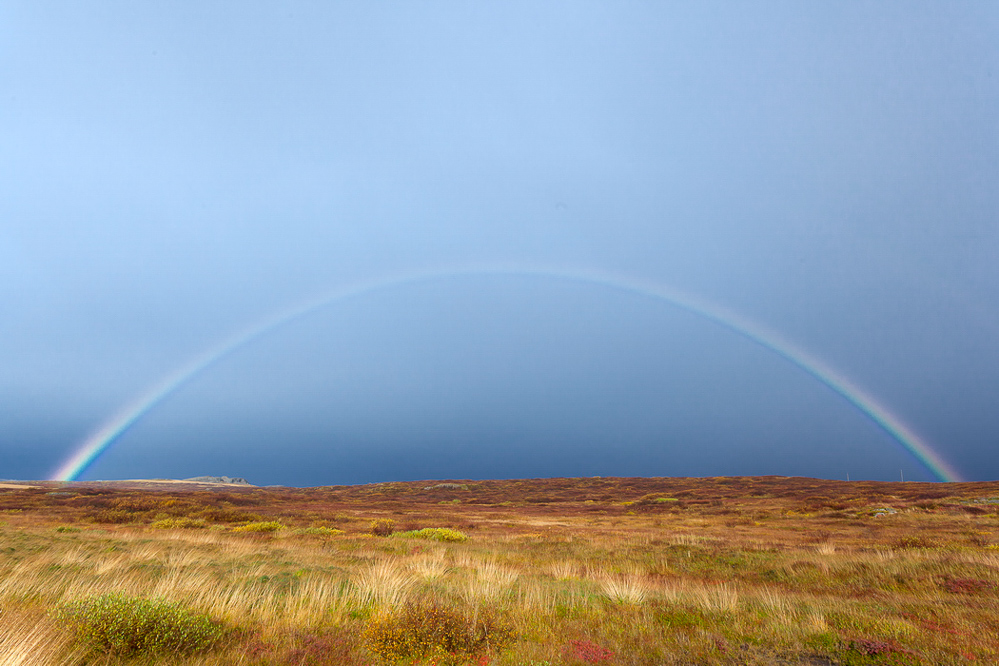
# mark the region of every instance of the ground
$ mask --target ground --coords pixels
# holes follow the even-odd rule
[[[563,664],[990,664],[999,660],[999,483],[915,483],[849,482],[779,477],[700,478],[612,478],[413,482],[298,489],[143,481],[59,484],[44,482],[0,486],[0,663],[7,664],[456,664],[537,666]],[[110,592],[114,603],[163,614],[166,620],[122,626],[120,609],[109,640],[99,613]],[[126,650],[121,636],[134,634],[144,639]],[[213,630],[194,640],[196,621]]]

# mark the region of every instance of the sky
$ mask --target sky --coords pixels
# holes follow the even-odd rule
[[[81,479],[243,476],[253,483],[305,486],[417,479],[583,476],[798,475],[837,479],[932,480],[935,473],[873,418],[806,369],[736,327],[639,291],[557,274],[598,275],[688,295],[712,312],[726,312],[817,360],[894,417],[966,480],[999,479],[999,4],[977,2],[437,2],[131,3],[0,3],[0,478],[47,479],[96,432],[159,384],[240,334],[257,331],[146,407],[82,474]],[[323,302],[324,296],[373,282],[381,286]]]

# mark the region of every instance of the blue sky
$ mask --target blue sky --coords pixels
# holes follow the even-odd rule
[[[683,290],[778,332],[873,395],[968,478],[999,478],[999,189],[999,10],[992,3],[329,3],[10,3],[0,12],[0,477],[45,478],[92,432],[146,388],[224,338],[321,292],[394,273],[499,262],[611,272]],[[403,285],[319,309],[234,351],[156,406],[87,471],[85,478],[177,477],[226,473],[260,483],[305,485],[417,478],[594,475],[798,474],[834,478],[930,478],[928,471],[861,412],[793,365],[734,333],[669,305],[593,286],[509,275]]]

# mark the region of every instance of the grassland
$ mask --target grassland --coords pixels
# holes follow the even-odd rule
[[[576,479],[422,482],[303,489],[263,488],[76,484],[0,488],[0,664],[372,665],[394,663],[553,666],[557,664],[999,664],[999,483],[955,484],[845,482],[765,477],[696,479]],[[125,622],[123,607],[145,612]]]

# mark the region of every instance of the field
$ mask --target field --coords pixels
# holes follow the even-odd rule
[[[935,484],[825,481],[798,477],[689,479],[607,478],[393,483],[299,489],[127,482],[0,487],[0,664],[378,665],[384,664],[552,666],[560,664],[999,664],[999,483]]]

